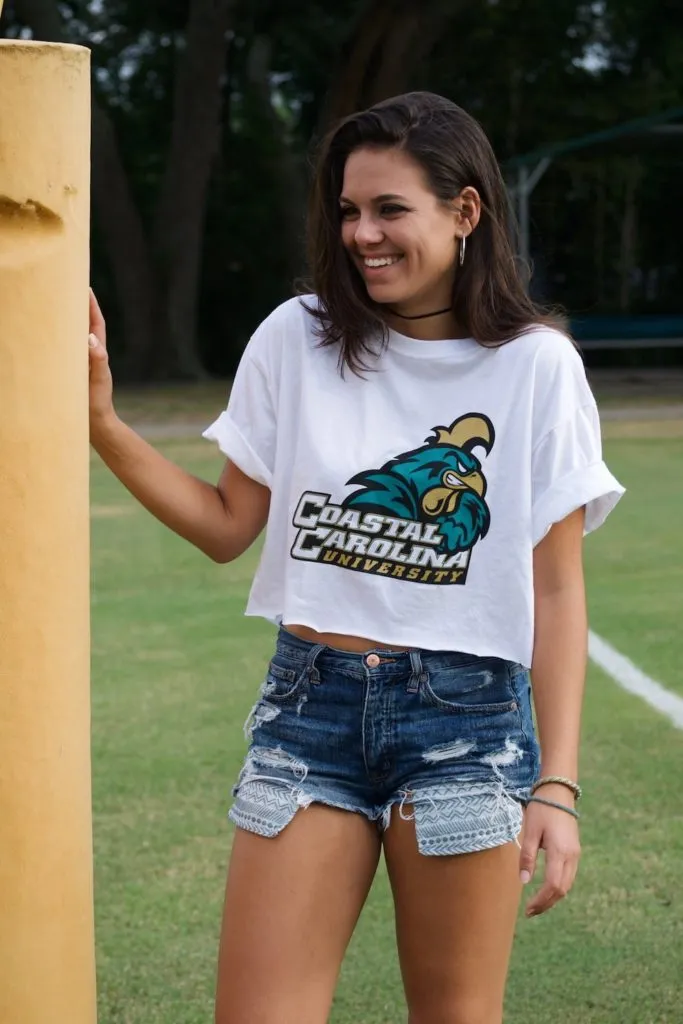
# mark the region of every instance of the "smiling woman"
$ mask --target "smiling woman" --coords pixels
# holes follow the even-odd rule
[[[384,849],[396,907],[397,938],[410,1020],[501,1022],[507,969],[522,883],[532,876],[539,850],[547,852],[544,883],[527,905],[527,914],[543,913],[572,887],[579,851],[575,798],[586,628],[581,560],[582,535],[600,525],[623,491],[602,460],[597,408],[573,343],[528,296],[513,253],[504,183],[484,131],[468,114],[442,97],[417,92],[389,100],[340,123],[323,143],[311,198],[309,242],[313,293],[285,301],[256,329],[243,354],[227,407],[206,431],[228,460],[216,488],[181,472],[122,425],[113,412],[101,317],[94,305],[92,432],[97,449],[134,494],[165,523],[219,561],[236,559],[267,526],[247,610],[278,625],[277,644],[245,730],[249,744],[229,815],[236,829],[227,884],[218,973],[216,1024],[326,1022],[341,961]]]
[[[311,200],[309,234],[310,289],[322,300],[315,313],[323,343],[341,347],[344,360],[350,368],[361,369],[377,333],[387,341],[386,328],[407,329],[415,338],[474,337],[481,345],[497,345],[511,340],[533,323],[563,328],[562,316],[539,307],[528,295],[523,269],[515,258],[510,230],[512,220],[504,181],[490,145],[478,122],[449,100],[429,93],[415,93],[382,102],[367,111],[349,116],[332,130],[321,146]]]

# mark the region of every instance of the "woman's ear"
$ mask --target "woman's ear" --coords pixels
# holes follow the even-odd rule
[[[454,204],[456,212],[456,222],[459,237],[467,237],[475,229],[479,222],[481,214],[481,199],[477,190],[471,186],[466,186],[455,199]]]

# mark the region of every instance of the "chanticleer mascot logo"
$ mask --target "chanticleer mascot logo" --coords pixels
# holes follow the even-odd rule
[[[435,524],[442,539],[439,551],[449,555],[470,550],[476,542],[487,535],[490,524],[490,512],[485,500],[487,486],[480,460],[472,453],[474,448],[481,447],[488,456],[495,441],[495,429],[487,416],[469,413],[455,420],[450,427],[435,427],[423,446],[392,459],[380,468],[359,473],[347,482],[361,487],[343,501],[344,507]]]

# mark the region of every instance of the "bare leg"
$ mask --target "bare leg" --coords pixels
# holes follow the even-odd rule
[[[411,1024],[502,1024],[504,991],[521,889],[519,878],[519,848],[513,843],[476,853],[451,856],[425,856],[418,853],[414,822],[403,820],[394,808],[390,827],[384,835],[385,854],[395,902],[398,949]]]
[[[219,957],[215,1024],[324,1024],[328,1016],[341,961],[374,877],[381,847],[377,828],[360,815],[315,804],[298,812],[291,823],[276,838],[265,838],[237,828],[228,875]]]

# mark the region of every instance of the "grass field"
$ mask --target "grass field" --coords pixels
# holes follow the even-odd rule
[[[244,753],[242,724],[254,700],[273,638],[270,626],[241,615],[256,556],[251,552],[234,565],[219,567],[156,524],[93,459],[93,733],[99,1024],[209,1024],[212,1020],[212,989],[223,884],[232,831],[225,821],[230,789]],[[587,693],[582,763],[584,860],[574,892],[558,909],[536,920],[520,919],[509,985],[506,1024],[680,1024],[683,1020],[683,882],[683,799],[680,787],[683,733],[592,668]],[[586,543],[592,627],[659,681],[683,694],[681,622],[683,447],[680,431],[618,432],[605,445],[610,465],[630,490],[608,524]],[[386,876],[380,872],[345,963],[331,1020],[335,1024],[404,1024],[405,1014],[394,947],[392,912]],[[215,479],[222,463],[209,444],[184,442],[161,446],[168,455],[198,474]]]

